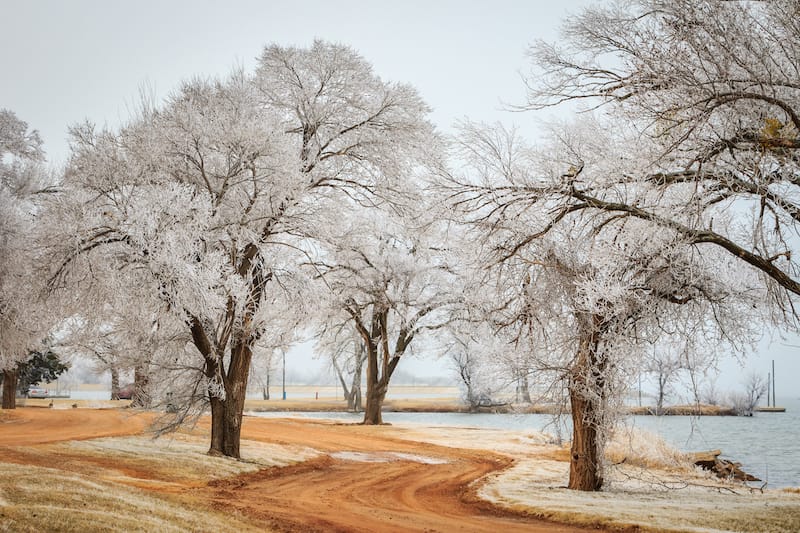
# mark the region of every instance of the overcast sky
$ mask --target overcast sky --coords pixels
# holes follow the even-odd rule
[[[87,119],[99,125],[115,126],[123,122],[143,91],[160,99],[176,87],[181,80],[193,76],[223,76],[239,65],[251,70],[265,43],[306,46],[318,38],[350,45],[369,60],[382,78],[413,84],[433,109],[432,119],[441,130],[448,131],[454,121],[467,116],[474,120],[513,122],[529,135],[535,134],[537,120],[549,118],[555,112],[538,115],[504,112],[503,103],[522,103],[525,89],[519,75],[529,67],[525,51],[534,40],[556,41],[561,20],[592,0],[504,0],[482,1],[455,0],[355,1],[285,1],[135,0],[123,1],[93,0],[0,0],[0,108],[8,108],[42,134],[51,163],[58,166],[68,158],[67,126]],[[779,394],[800,396],[794,381],[800,374],[798,340],[763,345],[744,366],[766,372],[769,359],[776,358]],[[722,365],[722,388],[735,388],[745,371],[729,361]],[[444,365],[407,361],[415,369],[438,373],[447,372]],[[308,356],[295,354],[297,364],[310,365]]]
[[[251,70],[265,43],[308,46],[315,37],[350,45],[368,59],[382,78],[414,84],[433,109],[432,120],[445,131],[454,120],[468,115],[478,120],[515,119],[529,123],[527,118],[500,110],[502,101],[519,104],[525,96],[520,74],[528,65],[524,50],[536,38],[556,40],[561,19],[569,12],[576,12],[589,0],[540,1],[352,1],[231,1],[225,2],[144,0],[111,2],[104,0],[37,1],[1,0],[3,16],[0,20],[0,105],[8,108],[41,132],[52,161],[63,161],[67,155],[66,130],[69,124],[88,119],[99,125],[115,125],[127,117],[142,88],[162,98],[187,77],[225,75],[239,64]]]

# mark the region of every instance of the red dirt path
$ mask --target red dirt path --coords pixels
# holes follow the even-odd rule
[[[489,473],[507,467],[513,460],[490,452],[441,447],[402,438],[402,432],[390,427],[368,427],[283,419],[245,418],[242,438],[264,442],[308,446],[324,453],[320,457],[287,467],[267,469],[209,483],[203,488],[191,483],[183,489],[187,500],[205,502],[220,510],[235,510],[263,527],[280,531],[357,531],[361,532],[450,531],[490,532],[507,531],[587,531],[582,529],[515,515],[478,500],[471,487],[472,482]],[[83,409],[61,410],[27,408],[0,412],[0,462],[4,455],[14,462],[29,461],[52,467],[56,458],[47,456],[48,446],[41,446],[40,455],[11,453],[9,446],[32,446],[55,442],[142,433],[153,417],[147,413]],[[412,461],[360,462],[325,455],[337,452],[361,452],[375,456],[388,452],[401,452],[443,461],[440,465]]]

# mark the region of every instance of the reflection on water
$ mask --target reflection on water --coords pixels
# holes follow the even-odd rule
[[[779,404],[787,408],[786,413],[758,413],[752,417],[637,416],[626,419],[625,424],[659,434],[671,444],[684,451],[722,450],[722,457],[742,463],[743,470],[767,481],[770,488],[800,486],[800,400],[779,399]],[[557,422],[551,415],[519,414],[418,413],[385,412],[382,419],[389,423],[412,423],[430,425],[464,426],[545,432],[568,440],[570,434],[568,418]],[[362,415],[350,413],[317,412],[291,413],[254,413],[266,417],[300,417],[334,419],[356,422],[362,420]]]

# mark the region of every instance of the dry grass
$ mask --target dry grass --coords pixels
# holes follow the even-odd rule
[[[613,464],[624,464],[646,468],[668,470],[690,471],[694,469],[686,455],[667,443],[663,438],[656,434],[639,428],[620,426],[615,433],[606,448],[606,459]]]
[[[76,441],[58,445],[65,450],[79,453],[82,457],[91,456],[126,465],[128,470],[140,470],[159,480],[178,480],[182,482],[205,481],[224,478],[275,466],[284,466],[315,457],[319,454],[312,449],[293,446],[282,446],[245,440],[241,441],[242,460],[236,461],[227,458],[207,456],[208,437],[177,433],[157,440],[144,436],[137,436]],[[125,480],[124,474],[118,479]]]
[[[121,484],[94,480],[85,475],[35,466],[0,463],[0,531],[30,532],[49,531],[74,532],[115,531],[141,532],[220,531],[257,531],[262,530],[237,517],[204,508],[198,504],[166,495],[157,495]]]
[[[677,405],[667,406],[663,408],[661,415],[698,416],[736,416],[735,412],[731,407],[703,404],[687,404],[683,405]],[[655,414],[655,408],[651,406],[644,406],[640,407],[630,407],[627,412],[632,415],[651,415]]]
[[[130,406],[131,400],[86,400],[66,398],[27,398],[25,399],[17,399],[17,407],[35,407],[48,408],[52,402],[52,408],[57,409],[86,408],[97,409],[123,408]]]
[[[178,433],[171,437],[154,440],[146,436],[115,437],[28,447],[8,447],[7,454],[18,454],[28,463],[48,464],[51,468],[21,464],[0,463],[0,531],[72,531],[81,532],[106,531],[263,531],[263,524],[258,528],[243,517],[209,509],[191,498],[191,486],[205,486],[209,481],[274,466],[282,466],[314,457],[317,453],[309,448],[242,441],[243,461],[207,456],[207,436]]]
[[[245,410],[255,412],[347,412],[346,401],[327,397],[320,397],[320,399],[307,398],[280,400],[260,400],[250,399],[245,402]],[[407,412],[462,412],[467,410],[457,398],[413,398],[401,399],[389,399],[384,402],[384,411]]]

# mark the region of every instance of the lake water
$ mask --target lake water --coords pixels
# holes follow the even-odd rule
[[[788,409],[786,413],[757,413],[752,417],[633,416],[626,419],[625,423],[660,435],[667,441],[682,451],[700,451],[722,449],[722,457],[742,463],[743,470],[767,482],[769,488],[800,487],[800,399],[779,399],[778,404]],[[384,421],[390,423],[413,423],[427,425],[482,427],[501,429],[541,431],[569,438],[569,420],[562,420],[560,426],[550,415],[518,414],[417,413],[385,412],[383,416]],[[271,412],[253,414],[270,417],[296,417],[337,419],[355,422],[362,420],[362,415],[347,413],[291,413]]]

